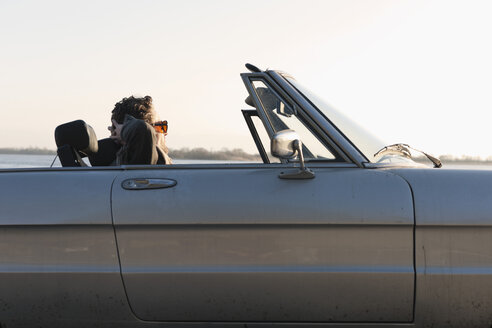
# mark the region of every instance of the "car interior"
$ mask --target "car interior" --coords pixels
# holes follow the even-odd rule
[[[92,127],[82,120],[76,120],[58,126],[55,130],[55,140],[57,147],[57,156],[59,157],[62,167],[78,167],[89,166],[84,162],[83,158],[87,157],[92,166],[108,166],[115,160],[117,152],[119,148],[115,142],[109,138],[98,140]]]

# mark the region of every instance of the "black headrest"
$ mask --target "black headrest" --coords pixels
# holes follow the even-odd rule
[[[77,120],[75,121],[69,122],[58,126],[55,130],[55,139],[56,143],[59,148],[65,145],[69,145],[79,152],[87,156],[95,154],[98,152],[98,143],[97,138],[94,131],[91,126],[87,124],[82,120]]]

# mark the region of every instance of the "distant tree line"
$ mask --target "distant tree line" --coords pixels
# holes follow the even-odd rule
[[[448,163],[459,164],[484,164],[488,165],[492,164],[492,156],[490,156],[484,159],[484,158],[478,156],[474,156],[462,155],[461,157],[457,157],[452,155],[441,155],[436,157],[444,164]],[[429,164],[430,162],[426,157],[422,156],[411,157],[413,160],[420,163]]]
[[[180,159],[212,160],[223,160],[246,161],[257,161],[262,159],[259,155],[249,154],[245,152],[241,149],[237,148],[231,150],[227,149],[217,150],[219,151],[208,150],[204,148],[195,148],[191,149],[187,148],[183,148],[179,149],[170,149],[169,154],[171,158]]]
[[[262,159],[259,155],[249,154],[243,150],[238,148],[230,150],[225,148],[217,151],[212,150],[208,150],[204,148],[182,148],[180,149],[171,149],[169,154],[171,158],[180,159],[214,160],[252,161],[257,161]],[[30,147],[28,148],[0,148],[0,154],[23,154],[46,155],[55,155],[56,151],[51,149]]]
[[[0,154],[24,154],[43,155],[55,155],[57,151],[45,148],[30,147],[28,148],[0,148]]]
[[[213,160],[249,161],[261,161],[259,154],[250,154],[239,148],[231,149],[224,148],[220,150],[209,150],[200,147],[189,149],[191,148],[170,149],[170,153],[171,158],[180,159]],[[481,164],[492,164],[492,156],[485,158],[486,159],[476,156],[470,156],[464,155],[460,157],[456,157],[451,155],[442,155],[437,157],[444,163]],[[56,150],[34,147],[29,147],[27,148],[0,148],[0,154],[22,154],[45,155],[56,155]],[[413,160],[423,163],[429,163],[428,159],[422,156],[416,156]]]

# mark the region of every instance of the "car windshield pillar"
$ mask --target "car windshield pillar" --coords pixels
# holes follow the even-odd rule
[[[244,81],[247,86],[254,104],[258,111],[259,116],[262,120],[271,140],[276,132],[290,129],[295,131],[300,135],[303,146],[303,151],[306,161],[343,161],[342,157],[321,138],[313,129],[304,118],[302,113],[297,105],[293,101],[282,95],[275,89],[274,84],[263,77],[253,77]]]

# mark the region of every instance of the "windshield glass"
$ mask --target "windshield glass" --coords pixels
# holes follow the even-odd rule
[[[270,123],[275,133],[281,131],[289,129],[296,131],[301,138],[305,161],[316,160],[335,160],[335,157],[319,139],[309,129],[303,122],[297,111],[292,108],[263,81],[252,81],[256,93],[260,101],[264,112],[267,116]]]
[[[379,162],[384,161],[385,156],[378,156],[375,158],[374,156],[380,149],[389,144],[370,133],[364,128],[337,110],[327,102],[314,94],[301,84],[290,77],[285,78],[333,124],[370,162]]]

